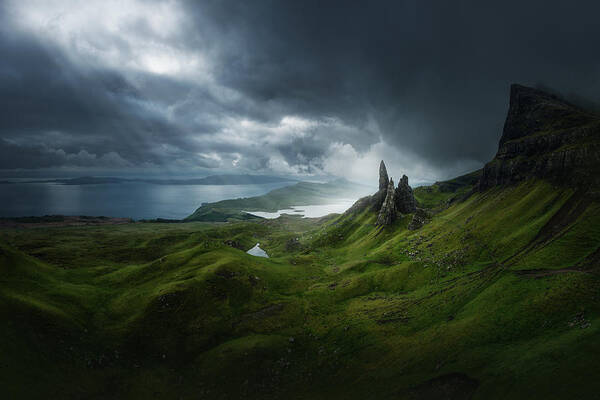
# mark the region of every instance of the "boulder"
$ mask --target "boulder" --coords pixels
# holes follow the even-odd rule
[[[225,240],[223,243],[228,246],[238,249],[242,249],[242,247],[238,240],[234,240],[228,239],[230,240]]]

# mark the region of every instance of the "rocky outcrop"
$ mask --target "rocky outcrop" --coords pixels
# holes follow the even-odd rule
[[[412,189],[408,183],[408,177],[404,174],[398,184],[398,186],[395,190],[395,198],[396,208],[399,212],[403,214],[407,214],[415,212],[416,208],[416,201]]]
[[[350,214],[354,214],[363,211],[368,208],[378,213],[376,225],[381,226],[391,225],[397,218],[403,214],[409,214],[416,211],[416,201],[414,197],[412,189],[408,183],[408,178],[405,174],[401,179],[397,188],[395,188],[393,180],[388,177],[387,170],[383,159],[380,164],[379,173],[379,189],[374,195],[361,198],[345,213]]]
[[[411,221],[408,226],[409,231],[410,230],[415,230],[419,229],[430,220],[430,216],[427,211],[421,208],[416,208]]]
[[[531,178],[544,178],[560,183],[580,185],[587,183],[597,183],[600,166],[600,117],[579,108],[551,94],[538,90],[519,85],[511,85],[509,110],[504,126],[503,132],[495,158],[484,167],[478,188],[482,191],[494,186],[516,183]]]
[[[390,179],[389,183],[387,187],[386,194],[384,201],[379,212],[377,220],[376,225],[390,225],[395,221],[396,217],[395,194],[393,179]]]
[[[242,247],[238,240],[225,240],[223,243],[228,246],[238,249],[242,249]]]

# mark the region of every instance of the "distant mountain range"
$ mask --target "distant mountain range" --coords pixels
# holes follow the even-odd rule
[[[262,184],[286,182],[296,182],[297,179],[266,175],[254,175],[245,174],[241,175],[213,175],[202,178],[186,179],[154,179],[132,178],[102,177],[94,177],[90,176],[86,177],[23,181],[18,182],[4,181],[0,181],[0,184],[23,183],[53,183],[67,185],[109,184],[117,184],[122,183],[137,182],[162,185],[231,185],[254,184]]]

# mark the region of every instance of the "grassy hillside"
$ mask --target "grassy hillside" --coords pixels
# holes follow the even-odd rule
[[[345,180],[339,180],[327,183],[300,182],[294,185],[276,189],[262,196],[225,200],[212,203],[204,203],[191,215],[187,217],[185,221],[221,222],[246,219],[258,219],[258,217],[250,216],[242,211],[261,211],[274,212],[278,210],[297,206],[327,204],[337,199],[344,198],[355,198],[368,193],[370,189],[364,186],[352,183]]]
[[[425,208],[435,208],[444,206],[449,202],[458,200],[472,191],[477,184],[483,170],[478,170],[447,181],[437,182],[432,185],[418,187],[414,189],[414,195],[419,204]]]
[[[222,224],[194,223],[0,230],[0,355],[0,383],[7,398],[56,398],[331,399],[392,399],[595,398],[600,388],[596,373],[600,366],[600,203],[571,189],[557,188],[543,181],[528,181],[517,186],[497,188],[452,203],[418,231],[406,230],[410,215],[383,229],[374,226],[376,215],[370,211],[320,220],[291,218]],[[466,193],[470,179],[461,179],[454,192],[437,183],[436,195],[416,189],[418,201],[435,207],[448,194]],[[259,241],[272,258],[251,257],[244,252]]]

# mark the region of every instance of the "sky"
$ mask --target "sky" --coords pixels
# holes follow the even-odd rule
[[[0,0],[0,176],[144,175],[201,176],[224,173],[270,174],[302,177],[337,176],[364,183],[376,183],[380,158],[385,160],[392,178],[407,174],[413,183],[446,179],[480,168],[495,155],[507,109],[510,84],[543,85],[568,96],[600,104],[600,3],[579,1],[399,1],[255,0],[250,1],[104,0]]]

